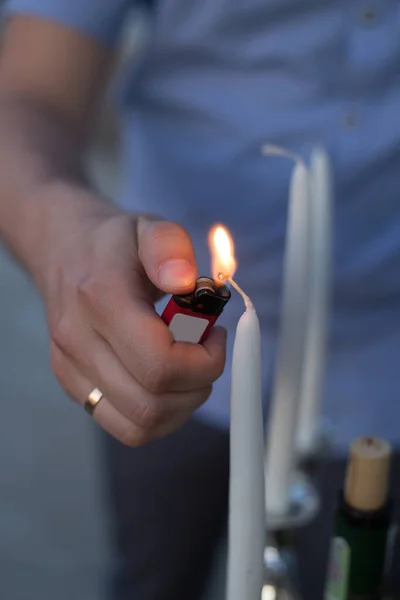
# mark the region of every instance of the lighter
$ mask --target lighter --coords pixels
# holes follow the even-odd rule
[[[231,294],[227,286],[215,282],[212,278],[206,277],[201,277],[197,280],[195,289],[192,293],[185,295],[175,295],[171,297],[162,315],[162,318],[169,328],[176,341],[180,341],[197,343],[205,340],[230,298]]]

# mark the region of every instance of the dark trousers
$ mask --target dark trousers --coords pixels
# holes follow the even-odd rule
[[[229,450],[229,434],[193,420],[176,434],[138,449],[129,449],[107,436],[105,440],[107,461],[108,487],[116,545],[119,556],[119,565],[113,581],[110,599],[115,600],[199,600],[202,596],[218,543],[226,531],[228,500]],[[329,461],[320,466],[317,483],[322,494],[322,510],[316,521],[306,528],[296,533],[300,575],[305,600],[322,600],[332,516],[338,491],[342,485],[344,474],[344,461]],[[399,491],[395,496],[400,500],[400,480],[394,478],[393,489]],[[393,472],[400,473],[400,461],[396,459]],[[400,563],[394,570],[395,578],[400,579]]]

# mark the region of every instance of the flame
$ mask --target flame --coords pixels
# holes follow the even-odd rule
[[[234,246],[232,238],[228,230],[223,225],[216,225],[210,230],[209,241],[212,263],[212,275],[215,281],[223,281],[226,279],[233,277],[237,266],[234,254]]]

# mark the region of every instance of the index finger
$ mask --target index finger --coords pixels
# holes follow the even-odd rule
[[[136,380],[148,390],[157,393],[191,391],[205,387],[214,382],[223,372],[225,361],[226,331],[221,328],[214,328],[206,341],[202,344],[175,342],[168,328],[145,295],[139,296],[132,291],[139,288],[134,281],[131,287],[119,277],[112,287],[111,297],[104,293],[96,304],[93,324],[98,333],[107,340],[120,360]],[[140,289],[144,284],[140,282]]]

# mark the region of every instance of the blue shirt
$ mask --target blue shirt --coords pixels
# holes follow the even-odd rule
[[[332,157],[335,181],[334,315],[323,405],[325,414],[336,428],[340,445],[359,434],[377,434],[393,440],[400,439],[400,7],[398,0],[324,0],[157,0],[154,7],[150,36],[143,50],[126,71],[120,97],[124,129],[124,167],[120,203],[130,210],[157,212],[186,226],[193,238],[201,273],[210,273],[206,243],[208,230],[213,222],[224,222],[234,235],[239,263],[237,280],[254,301],[262,326],[265,355],[265,389],[268,397],[278,326],[289,178],[292,165],[283,159],[261,157],[260,148],[264,142],[277,143],[307,158],[316,143],[322,143]],[[112,46],[116,42],[123,20],[134,3],[127,0],[10,0],[8,10],[52,18]],[[229,367],[217,383],[212,397],[198,414],[226,427],[229,414]],[[223,315],[232,342],[235,326],[243,307],[236,296]]]

